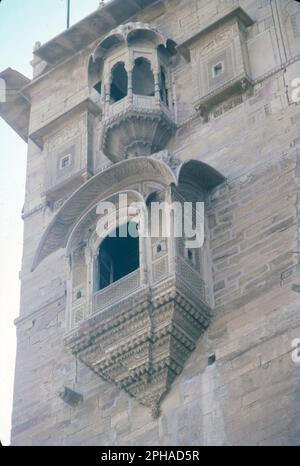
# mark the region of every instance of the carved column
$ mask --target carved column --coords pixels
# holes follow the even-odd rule
[[[148,214],[146,206],[143,206],[140,213],[140,244],[141,248],[140,255],[141,282],[143,284],[149,283],[150,259],[149,255],[151,252],[151,243],[148,236]]]
[[[66,258],[65,262],[66,280],[66,294],[67,298],[66,303],[66,331],[69,331],[72,327],[72,274],[72,258],[69,254]]]
[[[127,75],[128,77],[128,101],[130,105],[133,101],[133,94],[132,77],[132,69],[128,69]]]
[[[104,77],[104,90],[105,108],[105,113],[109,112],[108,111],[108,108],[110,104],[110,95],[111,77],[111,70],[109,69],[107,69],[107,64],[106,67]]]
[[[159,73],[156,69],[154,72],[154,80],[155,98],[155,102],[159,104],[160,100],[160,94],[159,77]]]
[[[175,222],[179,220],[173,217],[177,214],[173,211],[175,210],[171,210],[170,215],[170,236],[167,240],[169,251],[169,269],[171,273],[175,273],[176,263],[176,241],[174,237],[175,229]],[[174,200],[173,198],[172,187],[168,187],[166,191],[166,202],[168,202],[171,206]]]
[[[93,299],[94,291],[93,260],[91,248],[87,246],[85,249],[84,253],[85,257],[85,261],[87,268],[87,282],[86,291],[87,289],[86,296],[86,315],[88,316],[92,314]]]

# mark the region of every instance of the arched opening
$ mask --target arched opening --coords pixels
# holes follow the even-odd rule
[[[165,103],[168,107],[169,105],[169,98],[167,84],[166,74],[164,69],[161,65],[160,70],[160,74],[159,78],[160,78],[159,82],[160,86],[160,95],[161,101]]]
[[[149,61],[142,57],[140,57],[135,60],[135,64],[133,70],[132,81],[133,89],[133,93],[137,95],[154,96],[155,87],[154,84],[154,78]]]
[[[99,250],[99,257],[98,261],[99,267],[99,290],[103,289],[111,284],[133,272],[139,268],[139,239],[137,229],[137,224],[133,222],[130,222],[117,228],[112,232],[102,241]]]
[[[111,102],[116,102],[126,97],[128,89],[128,78],[124,63],[120,62],[115,65],[112,71],[112,80],[110,88],[110,94]]]

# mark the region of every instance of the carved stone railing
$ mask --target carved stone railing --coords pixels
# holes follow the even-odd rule
[[[140,285],[140,269],[138,269],[94,294],[93,309],[93,314],[103,311],[106,308],[120,301],[128,296],[138,289]]]
[[[129,109],[142,110],[161,110],[167,115],[171,118],[172,117],[172,113],[168,107],[161,101],[157,101],[156,96],[148,96],[132,94],[134,95],[131,98],[127,96],[120,100],[116,102],[112,103],[106,105],[104,115],[104,119],[108,120],[116,116],[120,113]],[[96,96],[94,97],[96,100]],[[95,91],[96,94],[98,93]]]
[[[162,102],[155,96],[129,95],[115,103],[106,102],[103,117],[102,151],[114,162],[120,161],[125,158],[147,155],[157,152],[165,148],[176,128],[172,111]]]
[[[122,112],[126,110],[129,105],[129,101],[128,97],[124,97],[124,98],[116,102],[108,104],[107,103],[105,107],[104,118],[106,120],[108,120],[112,118]]]
[[[133,95],[133,105],[138,108],[144,109],[145,108],[150,108],[148,109],[154,108],[152,109],[159,108],[160,104],[157,102],[155,97],[153,96]]]

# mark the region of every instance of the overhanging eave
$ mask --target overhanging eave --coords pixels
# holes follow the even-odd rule
[[[8,68],[0,73],[0,79],[2,80],[3,86],[1,86],[0,115],[17,134],[26,142],[28,141],[28,136],[30,113],[30,104],[21,93],[21,89],[25,86],[30,83],[30,79],[12,68]]]

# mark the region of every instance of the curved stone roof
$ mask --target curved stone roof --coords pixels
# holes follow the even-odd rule
[[[123,24],[112,30],[102,39],[95,49],[93,56],[94,60],[103,58],[108,51],[115,46],[123,44],[128,46],[132,41],[139,39],[143,39],[153,43],[156,47],[160,45],[168,46],[169,39],[162,34],[159,30],[145,23],[139,22],[128,22],[130,23]],[[173,45],[174,43],[171,41]]]
[[[200,188],[208,191],[224,181],[224,177],[216,170],[205,163],[194,160],[190,160],[183,163],[173,171],[165,162],[154,157],[150,156],[141,156],[116,163],[91,178],[74,193],[57,212],[43,235],[34,258],[32,269],[33,271],[42,260],[53,252],[61,248],[65,248],[69,238],[74,228],[98,202],[105,199],[119,191],[128,189],[138,183],[145,182],[153,182],[160,183],[164,186],[168,186],[172,184],[187,183],[195,184]]]
[[[55,65],[69,58],[91,44],[100,37],[111,29],[133,17],[144,9],[151,6],[158,1],[158,3],[162,0],[111,0],[101,5],[92,13],[58,35],[35,50],[34,54],[51,65]]]

